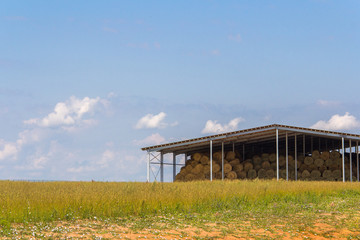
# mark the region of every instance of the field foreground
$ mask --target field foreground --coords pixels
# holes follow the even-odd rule
[[[39,183],[0,181],[0,239],[7,239],[205,239],[277,239],[281,238],[296,239],[360,239],[360,183],[321,182],[249,181],[227,181],[179,183],[115,183],[93,182],[53,182]]]

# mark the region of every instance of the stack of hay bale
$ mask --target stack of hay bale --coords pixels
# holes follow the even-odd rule
[[[225,153],[224,164],[224,179],[271,179],[276,178],[276,153],[271,153],[253,154],[251,158],[243,160],[238,153],[230,151]],[[304,157],[301,153],[298,153],[297,170],[297,175],[299,180],[317,180],[342,181],[342,157],[340,153],[336,151],[329,152],[325,151],[321,152],[316,150],[309,155]],[[187,160],[186,164],[176,176],[176,181],[189,181],[210,179],[210,158],[208,153],[196,153],[191,156],[191,160]],[[222,179],[222,171],[221,166],[222,152],[215,152],[213,155],[212,169],[213,179]],[[290,180],[295,180],[295,160],[292,155],[288,155],[288,176]],[[286,180],[286,157],[283,155],[279,155],[279,177]],[[347,157],[345,157],[346,167],[346,179],[349,179],[350,173],[349,169],[350,165]],[[353,161],[353,176],[356,176],[356,172],[355,161]]]

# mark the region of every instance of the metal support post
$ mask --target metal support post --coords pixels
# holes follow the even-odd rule
[[[224,142],[222,142],[222,167],[221,165],[222,173],[222,180],[224,180]]]
[[[306,148],[305,135],[303,135],[303,156],[305,157],[306,152]]]
[[[148,150],[148,154],[147,167],[147,182],[150,182],[150,153]]]
[[[350,174],[350,182],[352,182],[352,145],[351,145],[352,143],[350,138],[349,143],[349,150],[350,158],[349,156],[350,164],[350,170],[349,168]]]
[[[161,151],[160,156],[160,182],[164,182],[164,163],[163,154]]]
[[[245,144],[243,144],[243,161],[245,161]]]
[[[345,152],[344,141],[344,137],[342,137],[342,168],[343,182],[345,182]]]
[[[297,155],[297,136],[295,133],[295,140],[294,138],[295,146],[295,181],[297,181],[297,160],[298,162]]]
[[[286,131],[286,181],[288,181],[288,175],[289,177],[288,170],[288,164],[289,166],[288,161],[288,134]]]
[[[279,132],[277,127],[276,130],[276,164],[277,174],[276,172],[277,176],[277,181],[279,181]]]
[[[358,141],[356,141],[356,150],[357,164],[357,180],[359,183],[359,148]]]
[[[213,167],[212,164],[213,157],[212,154],[212,149],[213,151],[212,146],[212,140],[210,140],[210,181],[214,180],[212,178],[213,169],[211,168]]]
[[[173,181],[175,181],[176,171],[176,156],[174,152],[173,154]]]

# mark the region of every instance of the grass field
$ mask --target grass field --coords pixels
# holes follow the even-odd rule
[[[0,181],[0,235],[2,239],[55,239],[59,238],[90,239],[148,238],[169,239],[210,239],[219,238],[236,239],[241,238],[246,239],[311,238],[329,238],[360,239],[360,183],[324,182],[246,181],[226,181],[179,183],[123,183],[101,182],[24,182]]]

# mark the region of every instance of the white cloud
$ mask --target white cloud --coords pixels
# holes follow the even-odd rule
[[[209,120],[206,122],[205,127],[202,131],[202,133],[206,134],[207,133],[219,133],[233,131],[237,129],[239,123],[244,121],[246,120],[240,117],[241,118],[236,118],[231,120],[228,124],[222,125],[215,120],[216,121]]]
[[[232,41],[241,42],[242,39],[240,34],[236,34],[234,35],[230,34],[229,36],[228,34],[228,39]]]
[[[73,96],[66,102],[60,102],[55,105],[54,111],[49,114],[45,117],[41,119],[35,118],[24,121],[25,124],[32,125],[36,125],[42,127],[70,126],[79,125],[88,125],[94,123],[92,120],[84,120],[83,117],[86,114],[92,113],[98,104],[101,103],[104,105],[106,104],[106,100],[104,101],[99,98],[92,98],[86,97],[82,99],[79,99]]]
[[[0,140],[0,160],[5,160],[3,159],[11,158],[16,159],[17,154],[19,150],[15,143],[8,143],[2,140]]]
[[[326,107],[332,107],[340,105],[340,103],[336,101],[320,100],[318,100],[317,103],[319,106]]]
[[[156,133],[149,136],[144,139],[140,140],[135,140],[134,143],[138,145],[158,145],[165,142],[165,138],[160,135],[159,133]]]
[[[160,114],[154,115],[152,114],[148,114],[141,118],[137,123],[135,127],[136,129],[149,128],[163,128],[167,126],[167,124],[163,122],[164,118],[166,117],[166,113],[162,112],[158,113]]]
[[[345,115],[341,116],[337,114],[332,116],[328,121],[325,121],[321,120],[310,127],[316,129],[333,130],[350,130],[360,128],[360,121],[357,120],[356,117],[351,115],[347,112],[346,111]]]

